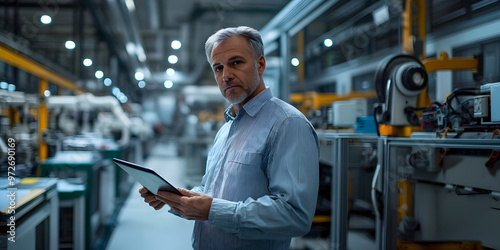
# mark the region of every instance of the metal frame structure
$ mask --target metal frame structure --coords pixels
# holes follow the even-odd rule
[[[409,148],[416,147],[446,149],[470,149],[493,150],[497,151],[500,150],[500,144],[498,140],[490,139],[466,139],[432,138],[380,138],[385,146],[383,168],[383,188],[384,206],[382,226],[384,229],[382,232],[380,249],[397,249],[397,229],[398,225],[397,220],[398,208],[398,189],[397,184],[400,176],[399,175],[402,166],[400,164],[404,161],[403,156],[396,153],[396,149],[403,147]],[[499,179],[493,175],[488,179]],[[437,182],[442,182],[438,178]],[[482,166],[473,166],[477,168]],[[486,169],[483,164],[482,167]],[[454,165],[450,164],[450,167]]]
[[[381,157],[379,139],[376,134],[336,133],[320,132],[319,135],[320,140],[332,146],[331,149],[331,157],[328,161],[332,164],[332,184],[331,188],[332,192],[331,201],[332,201],[331,226],[331,237],[330,248],[342,250],[347,248],[348,218],[348,180],[349,158],[349,149],[353,144],[366,143],[376,144],[378,152],[376,153]],[[377,218],[376,227],[377,236],[379,229],[379,222]],[[328,154],[328,152],[322,151],[322,153]],[[377,161],[381,161],[380,157]]]

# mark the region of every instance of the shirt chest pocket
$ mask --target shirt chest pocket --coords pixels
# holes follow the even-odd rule
[[[262,174],[263,172],[261,168],[262,164],[262,154],[258,153],[239,150],[240,151],[232,151],[228,153],[227,160],[227,164],[228,168],[227,169],[230,173],[239,175],[244,174]]]

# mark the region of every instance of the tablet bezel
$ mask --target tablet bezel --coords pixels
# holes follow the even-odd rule
[[[161,176],[152,169],[130,162],[117,158],[113,158],[113,162],[134,178],[137,181],[151,192],[156,195],[158,191],[168,191],[182,196],[182,194],[171,184]],[[152,180],[147,182],[143,183],[138,179],[146,179],[145,178]],[[128,168],[138,170],[141,172],[131,172]],[[142,172],[143,176],[135,176],[141,174]]]

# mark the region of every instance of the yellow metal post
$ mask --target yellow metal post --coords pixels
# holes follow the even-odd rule
[[[302,86],[304,82],[305,76],[305,71],[304,52],[304,30],[302,30],[296,35],[298,36],[297,47],[297,52],[299,59],[300,62],[298,66],[297,67],[299,84]]]
[[[42,140],[42,136],[44,132],[48,129],[48,115],[46,103],[44,101],[39,102],[38,117],[38,133],[39,155],[39,160],[42,161],[48,158],[48,145]],[[44,91],[48,89],[48,81],[39,77],[39,90],[38,92],[41,100],[43,100]],[[39,167],[37,174],[39,176],[41,175]]]
[[[403,18],[402,23],[403,28],[402,35],[402,39],[403,53],[412,54],[414,53],[413,42],[414,37],[413,35],[413,31],[412,27],[413,23],[412,16],[413,18],[412,11],[412,5],[413,1],[411,0],[406,0],[405,3],[405,9],[403,10],[402,17]]]
[[[426,0],[416,0],[417,12],[418,36],[422,44],[422,49],[420,59],[423,60],[426,58],[426,48],[425,50],[426,42]],[[418,95],[417,104],[417,108],[429,107],[431,102],[430,98],[428,95],[428,86]]]

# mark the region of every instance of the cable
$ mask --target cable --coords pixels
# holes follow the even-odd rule
[[[381,114],[383,111],[381,106],[374,106],[374,118],[375,124],[377,135],[379,138],[380,136],[379,123],[378,119],[378,115],[383,115]]]
[[[486,167],[489,168],[493,168],[495,164],[499,159],[500,161],[500,151],[495,153],[495,152],[493,149],[488,160],[485,164]],[[494,139],[496,133],[498,133],[498,134],[500,138],[500,129],[495,129],[492,135],[492,139]]]
[[[372,206],[373,204],[375,214],[377,218],[382,218],[381,216],[380,205],[382,205],[378,203],[376,193],[377,195],[377,183],[378,179],[381,169],[381,164],[377,164],[373,177],[372,181],[371,190],[371,194]]]

